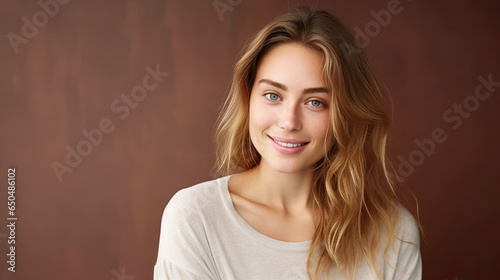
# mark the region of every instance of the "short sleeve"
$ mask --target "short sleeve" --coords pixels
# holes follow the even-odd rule
[[[395,248],[397,251],[397,255],[395,271],[393,279],[404,280],[406,279],[411,280],[415,280],[422,279],[422,263],[420,249],[420,239],[419,228],[415,220],[408,210],[402,207],[401,206],[398,227],[397,243],[399,244],[399,248]]]
[[[213,279],[213,263],[211,260],[211,255],[206,236],[202,218],[201,217],[200,210],[194,202],[196,201],[196,194],[185,189],[176,193],[169,202],[166,207],[162,217],[158,257],[154,270],[154,280],[179,279],[202,279],[206,280]]]

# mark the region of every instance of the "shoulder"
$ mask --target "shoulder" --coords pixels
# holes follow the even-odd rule
[[[398,219],[396,227],[396,238],[400,239],[403,242],[408,242],[414,244],[416,247],[420,248],[420,228],[417,221],[414,217],[404,206],[400,205],[398,211]]]
[[[207,243],[207,230],[213,222],[213,217],[217,217],[216,213],[220,204],[217,201],[220,195],[220,187],[224,180],[221,178],[215,180],[204,182],[178,191],[170,200],[164,210],[161,223],[160,238],[160,255],[169,256],[179,256],[183,252],[187,251],[191,252],[204,249],[195,246]]]
[[[165,208],[163,218],[165,219],[170,217],[176,219],[182,219],[189,222],[196,218],[197,214],[209,211],[212,208],[217,205],[216,201],[222,199],[221,194],[221,188],[224,186],[225,178],[220,178],[200,183],[187,188],[182,189],[176,192],[172,197]]]
[[[165,208],[162,219],[161,226],[157,266],[154,270],[158,270],[158,275],[163,275],[157,279],[194,279],[211,279],[210,274],[214,266],[211,256],[210,236],[213,232],[213,220],[219,210],[220,204],[218,200],[222,199],[221,192],[221,188],[224,186],[225,178],[221,178],[214,180],[205,182],[177,191],[170,200]]]
[[[422,279],[422,263],[420,249],[420,227],[412,214],[407,209],[402,206],[399,206],[398,218],[395,230],[394,239],[392,245],[392,250],[389,250],[386,256],[386,265],[387,263],[384,279]]]

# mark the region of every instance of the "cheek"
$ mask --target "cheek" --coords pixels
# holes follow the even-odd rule
[[[249,115],[249,124],[250,132],[257,130],[260,130],[268,128],[271,126],[274,118],[272,112],[263,105],[258,103],[259,102],[252,102],[252,100],[250,104]]]
[[[311,125],[311,130],[314,135],[321,141],[325,141],[323,140],[328,139],[326,134],[332,134],[331,128],[330,127],[331,123],[330,119],[329,114],[323,114],[325,115],[317,116],[314,121],[311,121],[312,127]]]

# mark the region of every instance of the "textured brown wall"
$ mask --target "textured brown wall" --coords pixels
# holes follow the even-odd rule
[[[161,214],[166,203],[177,190],[208,179],[214,156],[211,136],[218,109],[224,97],[234,61],[245,40],[275,15],[297,5],[295,1],[227,1],[235,5],[219,17],[212,0],[196,1],[68,1],[44,21],[41,7],[35,0],[25,1],[2,1],[0,11],[0,178],[0,279],[7,279],[137,279],[151,279],[157,252]],[[425,279],[496,279],[500,248],[498,219],[500,188],[499,169],[500,117],[500,86],[492,87],[493,93],[479,101],[474,95],[479,75],[500,82],[499,5],[489,1],[400,1],[399,14],[393,14],[387,25],[377,30],[370,11],[378,12],[394,1],[299,1],[304,4],[326,9],[342,18],[352,30],[370,28],[365,50],[393,96],[395,121],[392,149],[396,165],[404,158],[413,166],[401,167],[404,185],[418,196],[422,225],[427,235],[422,244]],[[17,182],[16,273],[7,272],[7,167],[16,167]],[[97,129],[106,118],[115,130],[103,134],[102,142],[92,146],[92,151],[58,180],[52,165],[55,161],[66,165],[67,147],[86,152],[84,130]],[[149,65],[153,68],[170,73],[125,115],[120,98],[142,84]],[[414,142],[431,137],[434,129],[444,134],[426,156]],[[23,29],[23,16],[32,23],[34,14],[39,26],[35,35]],[[458,113],[446,111],[465,101],[471,112]]]

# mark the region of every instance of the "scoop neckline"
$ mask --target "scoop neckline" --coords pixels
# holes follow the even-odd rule
[[[221,189],[224,203],[228,210],[231,215],[235,220],[235,221],[242,230],[244,232],[257,241],[257,242],[276,249],[299,251],[308,251],[312,240],[305,241],[293,242],[284,241],[273,238],[266,235],[258,231],[244,220],[236,210],[233,203],[229,190],[229,178],[235,174],[232,174],[219,179],[222,184],[222,188]]]

